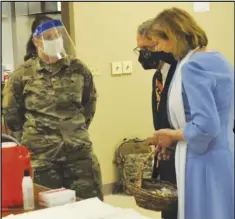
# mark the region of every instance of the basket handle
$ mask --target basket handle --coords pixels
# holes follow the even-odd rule
[[[141,163],[139,167],[139,169],[137,173],[137,178],[135,184],[136,187],[141,188],[142,185],[143,171],[146,165],[148,160],[152,157],[152,154],[153,156],[155,152],[158,147],[157,145],[156,149],[151,151],[147,156]]]

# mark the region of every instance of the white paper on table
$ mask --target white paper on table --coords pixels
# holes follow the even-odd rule
[[[132,209],[123,209],[123,210],[116,214],[109,215],[106,217],[102,217],[102,219],[150,219],[146,217],[141,215]]]
[[[15,218],[13,214],[6,216],[1,219],[13,219],[13,216]]]
[[[139,219],[150,219],[143,216],[136,212],[132,209],[124,209],[112,206],[108,204],[102,202],[97,198],[92,198],[78,202],[67,204],[63,206],[58,206],[26,213],[14,216],[14,219],[50,219],[54,218],[59,219],[96,219],[128,219],[132,218]]]
[[[210,11],[210,2],[194,2],[193,4],[194,12],[206,12]]]

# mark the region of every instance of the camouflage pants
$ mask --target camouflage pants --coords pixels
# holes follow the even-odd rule
[[[76,190],[76,196],[80,198],[85,199],[89,198],[96,197],[103,201],[102,186],[102,182],[101,171],[99,163],[96,156],[92,153],[87,157],[83,159],[73,159],[71,160],[67,158],[63,159],[63,158],[52,161],[46,161],[48,162],[43,161],[44,165],[41,167],[34,167],[34,183],[53,189],[64,187],[69,189]],[[37,163],[37,159],[33,159],[31,164]]]

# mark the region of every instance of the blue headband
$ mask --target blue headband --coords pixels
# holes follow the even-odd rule
[[[38,26],[37,27],[33,34],[33,37],[39,36],[40,35],[45,31],[54,27],[58,27],[63,26],[62,22],[59,20],[50,20],[48,21],[47,21],[43,23]]]

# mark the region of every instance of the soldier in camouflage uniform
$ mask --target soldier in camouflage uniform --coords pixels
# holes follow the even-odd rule
[[[32,158],[32,165],[34,169],[34,182],[52,189],[64,187],[76,190],[76,196],[84,199],[94,197],[98,197],[103,201],[103,196],[101,188],[102,184],[100,166],[98,161],[92,150],[92,143],[89,138],[88,129],[93,117],[95,113],[97,94],[91,73],[87,67],[78,59],[69,60],[68,58],[60,59],[54,63],[45,63],[36,52],[38,52],[36,47],[30,58],[27,53],[29,59],[11,75],[4,88],[3,111],[6,122],[9,128],[14,132],[21,132],[21,143],[29,148]],[[37,18],[33,24],[32,33],[39,24],[51,19],[45,16]]]

